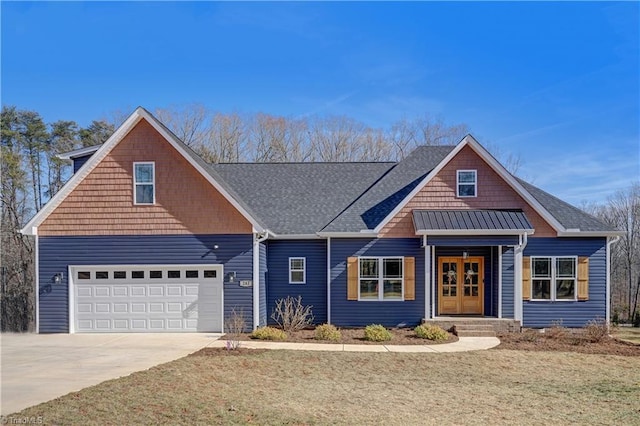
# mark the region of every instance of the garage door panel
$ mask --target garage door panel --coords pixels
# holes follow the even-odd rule
[[[131,296],[137,296],[135,297],[142,296],[146,296],[147,294],[146,288],[142,286],[133,286],[130,288]]]
[[[112,306],[111,305],[107,303],[96,303],[95,306],[95,312],[98,313],[108,313],[111,311],[110,307]]]
[[[126,297],[128,296],[128,287],[119,285],[117,286],[113,286],[112,288],[112,292],[113,296]]]
[[[102,286],[96,286],[94,289],[94,293],[95,297],[109,297],[111,293],[110,291],[110,287]]]
[[[192,266],[180,268],[174,266],[170,267],[175,278],[169,278],[167,272],[169,268],[156,265],[152,267],[132,267],[111,265],[95,267],[71,267],[71,274],[76,273],[78,279],[73,281],[74,291],[74,322],[76,332],[139,332],[222,331],[222,266]],[[205,278],[205,270],[220,269],[216,274],[208,274],[209,278]],[[133,278],[133,269],[143,278]],[[164,269],[162,273],[149,274],[151,270],[158,271]],[[199,269],[198,275],[192,272]]]

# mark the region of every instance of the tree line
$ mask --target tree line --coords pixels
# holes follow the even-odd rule
[[[216,112],[197,103],[181,107],[157,109],[153,114],[197,153],[210,163],[257,162],[302,162],[399,161],[416,147],[424,145],[455,145],[470,131],[464,123],[450,124],[439,118],[426,115],[398,120],[386,128],[374,128],[348,116],[321,116],[286,117],[262,113],[245,114]],[[68,119],[46,124],[38,112],[3,105],[0,120],[1,140],[1,237],[2,249],[0,262],[3,330],[27,330],[33,323],[34,289],[34,264],[33,240],[16,232],[64,185],[71,175],[71,163],[56,156],[61,153],[103,143],[127,117],[124,113],[114,112],[110,117],[93,121],[85,128]],[[618,244],[614,245],[612,277],[614,307],[623,319],[631,319],[636,314],[640,287],[638,281],[640,242],[640,221],[638,185],[634,184],[628,192],[618,194],[605,205],[589,206],[589,210],[604,221],[624,230],[626,234]],[[520,157],[503,155],[488,143],[490,151],[515,175],[520,167]]]

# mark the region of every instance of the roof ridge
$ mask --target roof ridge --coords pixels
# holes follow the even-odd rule
[[[355,198],[346,206],[341,210],[329,221],[324,225],[322,227],[318,232],[322,232],[325,229],[335,220],[365,195],[370,190],[379,182],[393,170],[398,166],[399,162],[391,167],[387,170],[377,179],[370,185],[359,195]]]

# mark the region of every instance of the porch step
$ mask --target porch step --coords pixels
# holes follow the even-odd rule
[[[451,331],[459,337],[496,337],[496,332],[493,325],[486,324],[456,324],[451,327]]]

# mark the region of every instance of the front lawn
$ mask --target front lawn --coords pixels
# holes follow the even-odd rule
[[[437,354],[415,353],[369,353],[241,350],[231,351],[208,349],[194,355],[116,380],[110,381],[25,410],[11,417],[43,417],[45,423],[66,424],[247,424],[596,424],[640,424],[640,357],[629,357],[559,352],[535,352],[506,350]]]

